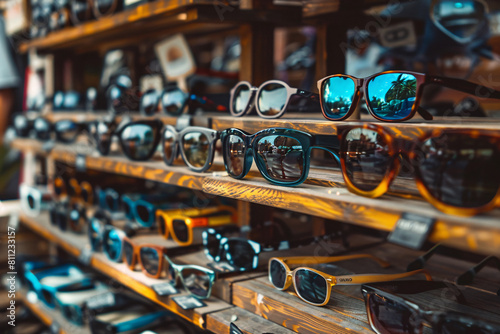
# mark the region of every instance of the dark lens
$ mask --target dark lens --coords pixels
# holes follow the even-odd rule
[[[41,118],[37,118],[34,122],[34,128],[36,133],[36,137],[41,140],[49,140],[50,138],[50,132],[51,128],[50,123],[46,120]]]
[[[145,225],[149,224],[150,218],[150,213],[148,209],[145,205],[137,205],[136,209],[137,211],[138,217],[141,223]]]
[[[118,261],[120,260],[122,241],[119,234],[117,230],[113,229],[109,229],[105,234],[103,246],[103,248],[106,253],[110,259],[114,261]]]
[[[209,275],[202,271],[197,269],[184,268],[181,273],[186,289],[191,293],[196,296],[204,298],[208,297],[208,293],[211,285],[211,281]]]
[[[35,207],[35,200],[33,196],[32,195],[28,195],[27,198],[28,204],[30,208],[30,209],[34,209]]]
[[[173,155],[174,155],[175,143],[175,136],[173,132],[169,129],[164,130],[164,138],[163,153],[166,160],[170,163],[172,163],[175,158]]]
[[[226,244],[226,250],[229,261],[233,265],[239,268],[244,269],[254,269],[254,258],[256,255],[254,250],[251,245],[247,242],[242,240],[234,240],[229,239]]]
[[[347,176],[356,187],[364,191],[370,191],[376,188],[383,180],[392,162],[392,158],[389,153],[389,147],[383,136],[376,131],[368,129],[357,128],[349,131],[345,137],[345,149],[342,153],[344,156]]]
[[[114,197],[110,194],[106,194],[105,198],[106,206],[107,204],[107,209],[111,211],[115,211],[116,207],[116,202]]]
[[[153,115],[156,113],[158,104],[159,96],[158,92],[155,90],[148,90],[143,96],[141,100],[141,108],[142,112],[146,115]]]
[[[46,304],[50,306],[54,306],[54,299],[52,293],[51,293],[46,289],[42,287],[41,290],[40,289],[43,299],[43,300]]]
[[[375,294],[369,296],[369,310],[373,325],[376,329],[382,333],[401,334],[412,334],[418,332],[416,329],[418,325],[412,315],[412,311],[402,303],[396,302],[379,296]],[[461,333],[460,331],[454,333]]]
[[[73,142],[76,138],[78,134],[78,125],[74,122],[70,120],[63,120],[55,123],[55,129],[57,136],[58,134],[58,139],[59,139],[65,142]]]
[[[123,201],[123,208],[126,218],[130,219],[131,221],[133,218],[133,213],[131,207],[128,202]]]
[[[246,85],[239,85],[236,89],[234,93],[234,95],[232,109],[235,114],[240,114],[244,112],[248,106],[250,101],[251,93],[251,92],[250,88]]]
[[[334,119],[341,119],[347,114],[351,107],[356,93],[356,83],[350,78],[341,76],[339,77],[333,77],[326,80],[323,85],[321,94],[323,101],[323,110],[328,117]]]
[[[140,250],[140,254],[141,262],[145,270],[151,275],[157,275],[159,270],[159,255],[157,250],[149,247],[142,247]]]
[[[459,320],[453,319],[444,319],[439,332],[443,334],[500,334],[500,328],[495,328],[484,323],[478,320],[468,319],[464,317]]]
[[[277,288],[282,289],[285,287],[286,279],[287,276],[286,269],[283,265],[283,264],[276,260],[272,260],[270,264],[270,278],[273,285]]]
[[[456,38],[470,38],[474,36],[484,24],[486,16],[486,9],[483,3],[478,1],[468,0],[456,1],[458,0],[443,0],[437,2],[433,9],[433,18],[437,25],[439,27]]]
[[[438,137],[428,139],[417,152],[417,164],[423,183],[433,197],[446,204],[458,207],[469,208],[479,207],[489,203],[493,200],[500,186],[500,176],[498,172],[498,163],[500,159],[499,142],[487,136],[480,136],[473,138],[460,134],[448,133]]]
[[[232,176],[236,177],[241,176],[244,170],[246,147],[243,139],[238,136],[233,135],[229,135],[225,142],[226,162],[227,172]]]
[[[173,233],[174,231],[175,235],[180,242],[187,242],[189,236],[188,232],[188,228],[184,220],[176,219],[172,221],[173,229]]]
[[[16,133],[17,136],[24,137],[28,136],[29,132],[29,122],[27,118],[23,115],[16,115],[13,122]]]
[[[405,118],[410,115],[412,109],[416,98],[417,81],[414,76],[410,74],[394,73],[378,75],[370,80],[367,87],[367,95],[368,103],[374,114],[383,119],[392,120],[397,120]]]
[[[165,220],[162,215],[159,215],[158,218],[158,222],[157,222],[160,234],[163,236],[165,235],[167,228],[167,224]]]
[[[214,259],[219,255],[220,247],[220,240],[215,233],[209,233],[208,230],[206,234],[205,247],[212,258]]]
[[[101,226],[99,222],[96,218],[92,218],[90,222],[88,231],[90,244],[93,251],[97,251],[99,248],[101,244],[101,235],[100,230],[101,232]]]
[[[325,279],[320,275],[310,270],[305,269],[301,269],[296,271],[294,279],[295,286],[299,295],[305,300],[311,303],[316,304],[320,304],[324,303],[326,299],[329,286]]]
[[[89,199],[89,194],[86,189],[87,188],[81,188],[81,196],[84,202],[88,203]]]
[[[127,241],[123,241],[123,250],[127,264],[130,266],[132,264],[133,260],[133,252],[134,250],[132,245]]]
[[[98,122],[95,128],[95,136],[97,147],[97,148],[102,154],[106,154],[108,153],[110,148],[113,131],[112,127],[108,124],[105,122]]]
[[[208,158],[209,151],[210,147],[210,142],[206,135],[200,132],[193,131],[185,134],[182,139],[182,145],[183,151],[187,161],[191,166],[200,168],[206,165]]]
[[[136,160],[144,160],[148,158],[153,152],[155,148],[155,139],[157,135],[158,130],[149,125],[143,124],[133,124],[128,126],[122,131],[120,139],[123,145],[124,153],[130,158]]]
[[[257,156],[261,163],[266,168],[263,172],[267,174],[271,179],[282,182],[291,182],[299,180],[302,177],[304,165],[304,154],[302,146],[300,142],[293,138],[285,136],[267,136],[258,140],[256,147]]]
[[[275,83],[271,83],[262,87],[259,94],[257,102],[258,109],[263,115],[268,116],[272,116],[280,113],[284,108],[287,101],[287,97],[288,95],[286,87],[281,84]]]
[[[179,89],[172,89],[164,92],[161,98],[163,109],[166,112],[173,115],[177,115],[182,113],[187,97],[185,93]]]

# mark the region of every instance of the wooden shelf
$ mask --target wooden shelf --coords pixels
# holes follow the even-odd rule
[[[63,317],[63,316],[59,311],[49,308],[39,301],[34,302],[30,300],[32,298],[28,298],[27,290],[23,289],[19,289],[16,294],[25,306],[30,309],[32,313],[42,321],[45,325],[50,327],[53,329],[59,328],[59,334],[90,334],[91,332],[89,326],[77,326],[71,323]]]
[[[86,155],[86,168],[95,170],[140,178],[202,191],[211,194],[289,210],[324,218],[389,232],[393,230],[397,222],[404,213],[413,213],[421,216],[434,218],[437,222],[429,238],[432,242],[441,242],[450,246],[479,253],[500,255],[500,209],[474,217],[461,217],[444,214],[416,196],[409,197],[388,195],[375,199],[367,198],[350,193],[344,185],[339,172],[334,170],[314,172],[308,182],[296,187],[275,186],[266,181],[255,171],[241,181],[227,176],[222,165],[214,164],[214,171],[203,173],[196,173],[183,166],[168,167],[161,161],[133,162],[122,156],[101,157],[93,152],[92,155]],[[52,159],[74,165],[79,153],[88,154],[89,147],[82,147],[83,152],[78,152],[78,146],[58,145],[49,153]],[[40,142],[31,140],[19,139],[14,141],[12,146],[20,149],[43,153]],[[395,192],[406,184],[396,182]]]
[[[270,10],[241,10],[235,6],[223,11],[222,4],[218,5],[212,1],[204,0],[157,0],[116,14],[93,21],[86,22],[79,26],[71,27],[51,33],[44,37],[31,40],[20,45],[20,51],[24,53],[31,49],[50,51],[70,48],[88,51],[101,45],[107,44],[115,46],[121,44],[131,45],[135,41],[153,40],[166,36],[181,32],[185,34],[208,34],[230,29],[236,29],[241,23],[260,22],[272,22],[283,25],[298,24],[301,20],[301,7],[283,6]],[[128,31],[125,37],[123,31]]]

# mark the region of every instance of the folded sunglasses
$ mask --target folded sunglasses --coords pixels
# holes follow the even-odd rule
[[[121,195],[121,203],[127,219],[134,221],[145,227],[152,227],[155,223],[156,212],[161,209],[173,209],[178,208],[183,204],[181,203],[175,202],[163,195],[149,195],[127,194]]]
[[[210,297],[212,287],[215,280],[216,276],[214,271],[197,265],[181,265],[173,263],[171,259],[165,254],[170,251],[162,246],[148,244],[140,245],[135,245],[132,240],[128,238],[124,238],[123,243],[123,258],[130,270],[135,270],[136,264],[139,264],[143,273],[147,276],[156,279],[160,279],[165,271],[166,273],[166,278],[176,283],[180,282],[187,291],[193,296],[199,299],[205,299]]]
[[[329,120],[338,121],[344,120],[351,116],[360,101],[362,92],[365,97],[368,110],[373,117],[380,121],[393,122],[404,121],[412,118],[417,111],[425,120],[432,120],[433,116],[419,105],[426,85],[435,84],[473,95],[479,95],[490,98],[500,99],[500,92],[491,88],[475,84],[461,79],[441,77],[406,71],[386,71],[361,79],[342,74],[329,76],[318,81],[317,85],[321,98],[321,107],[324,117]]]
[[[485,305],[498,305],[498,296],[473,289],[459,288],[450,282],[401,281],[381,283],[364,284],[361,289],[365,301],[368,318],[372,330],[377,333],[392,334],[416,334],[426,332],[450,334],[491,334],[500,333],[500,324],[498,312],[493,308],[487,309],[480,309],[475,305],[471,305],[470,301],[479,301]],[[439,300],[439,309],[433,306],[432,300]]]
[[[59,202],[55,202],[49,211],[50,216],[50,220],[52,225],[56,226],[63,231],[67,231],[69,226],[70,230],[76,233],[82,233],[86,227],[87,221],[87,212],[86,207],[77,203]]]
[[[303,112],[306,111],[316,112],[320,110],[319,95],[305,90],[289,87],[285,82],[278,80],[265,81],[260,87],[254,87],[248,82],[242,81],[237,84],[231,89],[230,102],[230,111],[233,116],[239,117],[248,114],[254,107],[260,117],[267,118],[280,118],[286,111],[290,111],[290,102],[293,96],[306,100],[309,105],[298,109]]]
[[[94,189],[90,182],[86,181],[79,181],[75,178],[71,178],[67,181],[60,176],[54,177],[53,185],[54,191],[56,196],[61,197],[68,196],[72,201],[81,202],[92,205],[95,199],[94,196]]]
[[[33,134],[35,139],[46,141],[53,139],[52,134],[55,134],[55,139],[63,143],[72,143],[76,141],[77,136],[88,129],[88,124],[84,122],[75,122],[71,120],[62,120],[52,123],[48,120],[42,117],[38,117],[32,120],[28,119],[25,115],[19,114],[14,116],[13,125],[17,136],[25,138]]]

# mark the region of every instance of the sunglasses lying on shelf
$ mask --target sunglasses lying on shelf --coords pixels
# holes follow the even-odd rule
[[[149,195],[127,194],[121,195],[121,203],[127,219],[134,221],[145,227],[152,227],[155,223],[156,212],[161,209],[174,209],[179,207],[183,204],[174,201],[162,195]]]
[[[37,140],[47,141],[53,139],[52,134],[55,134],[55,139],[63,143],[74,143],[78,135],[87,130],[87,123],[78,123],[71,120],[62,120],[52,123],[48,120],[39,116],[33,120],[28,119],[25,115],[19,114],[14,117],[13,126],[18,137],[29,137],[32,133]]]
[[[157,148],[161,138],[161,131],[163,127],[163,123],[159,120],[140,120],[116,125],[115,123],[106,121],[98,121],[92,125],[92,132],[96,143],[96,147],[102,155],[108,155],[110,150],[113,136],[117,137],[123,152],[129,159],[136,161],[145,161],[150,159]]]
[[[425,120],[432,120],[433,116],[419,105],[426,85],[435,84],[473,95],[481,94],[489,98],[500,99],[500,92],[490,88],[459,79],[433,76],[414,72],[402,71],[386,71],[361,79],[342,74],[329,76],[318,81],[317,85],[321,98],[321,106],[324,117],[330,120],[339,121],[347,119],[355,110],[361,98],[361,93],[365,96],[367,108],[370,114],[379,121],[394,122],[404,121],[412,118],[417,111]]]
[[[170,237],[181,246],[186,246],[202,242],[202,228],[213,226],[223,226],[233,224],[237,221],[237,212],[233,207],[227,206],[218,206],[201,209],[195,208],[164,210],[157,210],[156,217],[159,234],[166,239]]]
[[[159,110],[171,116],[180,116],[188,106],[192,111],[196,108],[201,108],[206,111],[227,111],[227,108],[212,101],[206,97],[198,96],[197,95],[183,92],[179,87],[167,87],[162,92],[152,89],[145,92],[141,99],[140,106],[140,110],[143,115],[150,116],[154,115]]]
[[[213,163],[215,152],[215,145],[219,137],[219,132],[208,128],[200,127],[188,127],[178,132],[173,126],[167,125],[162,133],[162,141],[161,145],[163,153],[163,158],[166,165],[171,166],[176,158],[181,155],[184,162],[191,170],[198,172],[203,172],[209,169]]]
[[[52,201],[52,196],[47,186],[30,186],[26,184],[21,184],[19,188],[19,195],[21,207],[24,213],[32,217],[38,217],[42,211],[50,209]]]
[[[65,182],[64,178],[58,176],[54,178],[53,184],[54,192],[57,197],[63,197],[67,196],[74,201],[82,201],[82,202],[90,205],[94,204],[94,191],[93,187],[90,182],[86,181],[79,181],[75,178],[71,178]]]
[[[169,249],[156,245],[151,245],[147,244],[141,245],[135,245],[132,240],[128,238],[124,238],[123,243],[123,258],[130,270],[135,270],[137,264],[139,264],[143,273],[147,276],[152,278],[159,279],[162,277],[164,272],[166,272],[166,278],[176,283],[180,282],[187,291],[193,296],[199,299],[205,299],[210,297],[212,286],[216,278],[215,271],[196,265],[180,265],[173,263],[171,259],[166,255]]]
[[[365,301],[368,318],[372,330],[377,333],[392,334],[414,334],[426,332],[449,334],[495,334],[500,333],[500,325],[498,308],[493,306],[498,304],[498,296],[474,289],[458,288],[452,282],[401,281],[384,283],[364,284],[361,288]],[[439,300],[439,304],[433,304],[435,300]],[[483,305],[480,309],[477,304],[478,302]]]
[[[53,204],[52,208],[49,210],[50,218],[52,225],[56,226],[63,231],[67,231],[69,226],[70,230],[76,233],[82,233],[85,229],[87,222],[87,212],[85,207],[76,203],[71,204],[67,202],[58,202]]]
[[[336,137],[324,135],[312,135],[298,130],[279,128],[266,129],[251,135],[240,129],[231,128],[221,132],[222,152],[226,170],[231,177],[238,179],[244,178],[250,170],[252,163],[252,156],[261,174],[265,179],[274,184],[292,186],[303,183],[307,178],[310,162],[310,153],[313,148],[323,149],[336,156],[333,150],[338,149],[338,141]]]
[[[239,117],[248,114],[254,107],[260,117],[267,118],[278,118],[284,115],[285,111],[290,111],[291,107],[290,100],[295,96],[303,99],[307,99],[307,102],[311,102],[309,108],[300,108],[299,111],[311,111],[315,112],[320,110],[319,95],[305,90],[289,87],[285,82],[278,80],[265,81],[260,87],[253,87],[249,82],[241,81],[231,89],[230,102],[230,111],[233,116]]]
[[[336,276],[325,273],[318,270],[306,267],[298,267],[291,272],[286,263],[277,258],[270,259],[270,280],[278,289],[283,290],[293,284],[297,296],[304,301],[309,304],[317,306],[324,306],[329,302],[332,288],[337,285],[360,285],[365,283],[382,282],[391,281],[421,274],[425,276],[427,280],[432,281],[430,274],[424,269],[395,274],[362,274],[342,275]],[[285,282],[284,288],[278,288],[283,281]],[[271,275],[277,275],[272,278]]]

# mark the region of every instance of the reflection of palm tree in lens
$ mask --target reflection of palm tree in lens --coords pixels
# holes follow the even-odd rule
[[[405,79],[404,74],[400,74],[396,80],[391,82],[391,87],[387,92],[385,96],[386,102],[396,101],[391,110],[395,113],[399,113],[403,106],[402,100],[406,100],[412,97],[416,97],[416,79]]]

